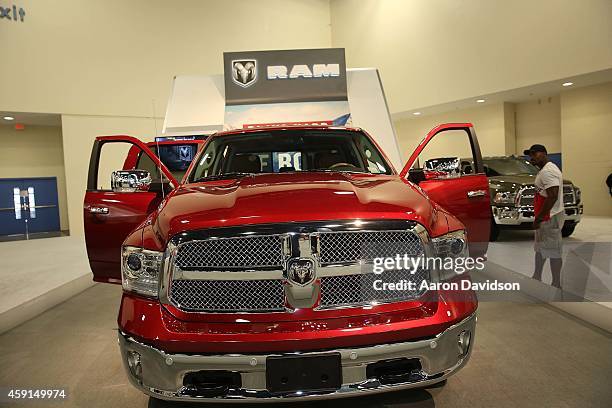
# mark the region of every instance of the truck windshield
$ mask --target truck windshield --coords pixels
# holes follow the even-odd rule
[[[490,176],[517,175],[524,174],[535,175],[539,172],[537,168],[526,160],[514,157],[509,157],[505,158],[483,158],[483,161],[487,175]]]
[[[365,134],[359,132],[340,130],[288,129],[290,130],[275,130],[252,133],[218,136],[213,138],[199,157],[197,164],[189,177],[190,181],[195,182],[211,178],[230,177],[249,174],[316,171],[351,172],[379,174],[391,174],[391,169],[382,156]]]

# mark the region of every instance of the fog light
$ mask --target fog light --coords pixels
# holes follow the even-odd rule
[[[471,332],[469,331],[463,330],[458,336],[458,347],[459,355],[462,357],[466,356],[469,350],[471,341]]]
[[[135,351],[127,351],[127,361],[130,372],[135,377],[140,381],[142,381],[141,355]]]

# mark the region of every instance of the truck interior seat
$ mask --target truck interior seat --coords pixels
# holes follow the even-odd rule
[[[258,155],[250,154],[245,154],[243,155],[237,155],[233,157],[227,172],[252,173],[261,173],[261,161]]]
[[[343,156],[339,154],[337,150],[335,151],[326,151],[318,153],[315,157],[314,164],[315,162],[315,168],[320,169],[328,169],[335,164],[344,162],[346,161]]]

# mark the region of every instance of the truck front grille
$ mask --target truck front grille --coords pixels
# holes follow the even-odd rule
[[[359,268],[379,257],[393,257],[398,254],[416,256],[424,255],[425,247],[419,235],[413,229],[399,230],[349,230],[331,231],[327,228],[317,228],[291,225],[298,231],[278,234],[252,234],[248,236],[240,236],[245,232],[231,231],[232,236],[216,236],[216,231],[208,230],[206,238],[189,240],[179,243],[168,271],[172,276],[168,291],[168,299],[175,307],[190,312],[251,312],[284,311],[288,305],[287,296],[287,274],[284,270],[288,258],[305,257],[316,261],[316,282],[320,282],[320,301],[315,307],[320,308],[348,307],[380,302],[388,303],[412,300],[422,295],[421,290],[378,291],[373,288],[374,280],[383,278],[385,282],[414,281],[418,285],[424,279],[428,279],[430,273],[424,269],[413,274],[405,271],[392,271],[380,276]]]
[[[180,279],[172,281],[171,290],[172,298],[178,308],[186,311],[209,312],[254,312],[281,311],[285,309],[284,298],[284,291],[281,280],[190,280]]]
[[[536,192],[534,185],[526,188],[522,189],[519,202],[520,206],[527,206],[532,207],[534,204],[534,199]]]
[[[407,301],[419,298],[426,290],[420,288],[421,282],[428,279],[429,275],[428,271],[421,269],[412,274],[404,270],[386,271],[383,275],[367,274],[361,274],[321,277],[321,308],[330,308],[363,304],[381,302],[385,303]],[[373,285],[375,280],[380,280],[382,276],[385,283],[412,282],[415,286],[414,289],[396,290],[375,290]]]
[[[282,241],[280,235],[264,235],[260,236],[210,239],[186,242],[181,247],[174,264],[184,269],[196,269],[205,268],[226,269],[256,267],[282,267]]]
[[[418,236],[411,232],[407,231],[373,231],[369,232],[347,232],[325,233],[320,233],[320,259],[322,265],[330,265],[357,262],[362,260],[371,261],[375,258],[380,257],[393,257],[397,254],[419,255],[423,253],[423,246]]]
[[[529,186],[521,190],[519,204],[522,206],[528,206],[530,207],[534,205],[534,199],[536,192],[535,187]],[[574,191],[572,185],[567,184],[563,186],[563,202],[565,206],[572,206],[576,204],[576,199]]]
[[[572,206],[576,204],[576,199],[573,187],[570,185],[564,185],[563,190],[563,202],[565,206]]]

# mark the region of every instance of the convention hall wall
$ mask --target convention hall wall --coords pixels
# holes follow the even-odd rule
[[[0,36],[3,40],[3,55],[11,55],[0,63],[0,111],[60,113],[62,118],[67,201],[67,217],[71,226],[82,225],[82,202],[91,142],[95,136],[103,134],[129,134],[151,140],[161,129],[172,78],[182,74],[216,74],[222,72],[222,52],[230,50],[316,48],[331,46],[330,9],[328,0],[262,0],[254,7],[239,8],[221,0],[187,0],[175,3],[141,0],[120,1],[64,0],[51,2],[24,0],[19,3],[27,12],[24,23],[0,24]],[[71,234],[82,234],[82,228],[74,227]]]
[[[612,3],[608,0],[554,0],[472,1],[438,0],[433,8],[430,0],[331,0],[332,46],[346,48],[347,65],[352,67],[375,66],[380,69],[392,114],[540,83],[581,74],[612,68]]]
[[[612,206],[608,188],[605,182],[607,177],[612,171],[612,149],[610,148],[611,136],[610,124],[612,123],[612,81],[606,84],[570,90],[561,94],[561,139],[564,155],[564,175],[581,187],[584,201],[584,210],[586,214],[606,216],[612,216]]]

